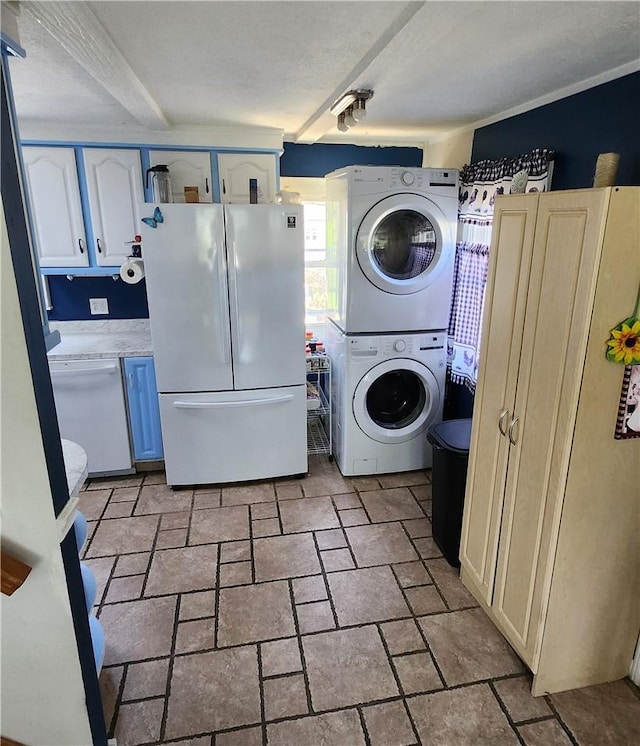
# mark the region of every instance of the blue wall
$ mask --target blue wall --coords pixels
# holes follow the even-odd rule
[[[334,170],[352,165],[383,165],[417,167],[422,167],[423,150],[415,147],[368,147],[362,146],[318,143],[312,144],[284,143],[284,150],[280,163],[280,175],[287,177],[322,177]]]
[[[538,108],[475,130],[471,161],[475,162],[486,159],[516,156],[538,147],[550,148],[556,152],[552,182],[552,190],[592,187],[597,158],[600,153],[615,152],[620,154],[616,185],[640,185],[640,72],[634,73]]]
[[[640,73],[634,73],[524,113],[475,130],[471,159],[473,163],[486,159],[493,160],[503,157],[513,157],[539,147],[550,148],[556,152],[551,188],[555,190],[592,187],[598,154],[606,152],[618,152],[620,156],[616,185],[640,185]],[[448,382],[445,404],[445,419],[470,417],[473,409],[473,397],[466,387]]]
[[[119,279],[115,281],[110,277],[76,277],[70,281],[65,275],[48,275],[48,282],[53,309],[48,314],[50,320],[60,321],[67,320],[89,320],[149,318],[145,280],[133,285],[128,284]],[[109,315],[90,315],[89,298],[107,298],[109,307]]]

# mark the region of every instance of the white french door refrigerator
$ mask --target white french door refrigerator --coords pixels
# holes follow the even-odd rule
[[[294,205],[161,204],[162,221],[155,227],[143,225],[143,253],[168,485],[181,485],[241,481],[305,473],[307,469],[305,349],[304,344],[304,263],[302,207]]]

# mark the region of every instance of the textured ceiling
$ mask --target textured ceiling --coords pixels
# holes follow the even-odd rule
[[[638,63],[640,56],[640,2],[351,2],[297,1],[228,2],[172,2],[19,3],[18,27],[27,58],[11,60],[11,69],[18,120],[115,126],[157,121],[159,127],[229,125],[277,128],[287,133],[287,139],[357,142],[420,141],[489,118],[560,90]],[[338,133],[328,107],[332,100],[350,87],[371,87],[375,90],[366,121],[347,133]]]

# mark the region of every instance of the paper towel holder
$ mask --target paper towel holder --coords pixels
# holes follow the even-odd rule
[[[124,242],[124,246],[131,246],[131,253],[127,258],[142,258],[141,246],[142,242],[142,235],[136,234],[133,241]]]

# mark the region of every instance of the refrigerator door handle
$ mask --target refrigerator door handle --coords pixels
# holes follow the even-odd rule
[[[263,399],[216,402],[199,402],[177,401],[173,402],[173,406],[178,409],[202,409],[225,408],[233,408],[277,404],[293,400],[294,396],[291,394]]]
[[[220,302],[224,305],[228,296],[227,281],[227,268],[225,264],[225,257],[224,246],[218,252],[219,262],[218,273],[219,299],[226,299]],[[230,365],[231,361],[230,349],[231,344],[227,331],[226,335],[222,333],[223,340],[222,343],[222,357],[224,365]],[[228,318],[225,323],[229,322]]]

